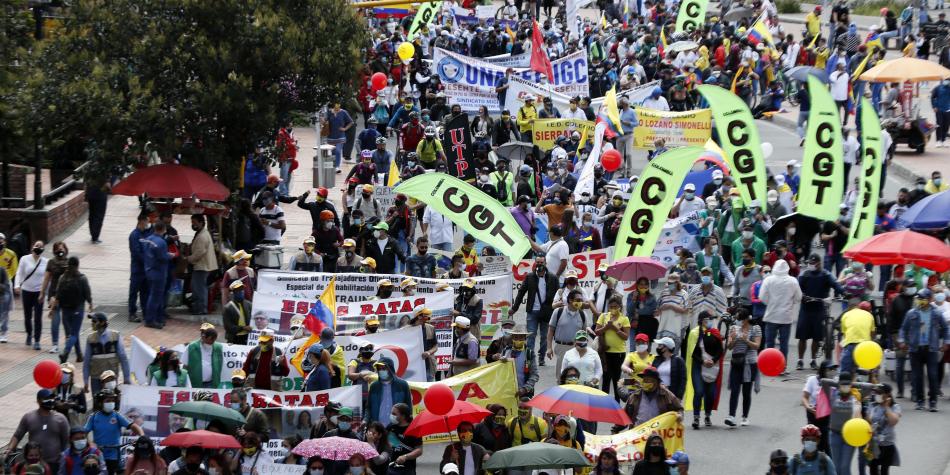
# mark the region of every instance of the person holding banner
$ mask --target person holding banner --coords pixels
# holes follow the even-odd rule
[[[592,322],[584,308],[588,304],[583,293],[579,288],[569,292],[567,297],[568,305],[557,309],[552,316],[547,335],[547,359],[554,359],[556,364],[555,374],[560,375],[563,367],[564,355],[575,346],[575,337],[581,331],[585,331]]]
[[[273,345],[274,333],[272,329],[266,329],[261,332],[257,345],[249,351],[242,367],[247,375],[246,384],[255,389],[272,390],[280,390],[280,377],[285,376],[290,373],[288,363],[281,350]]]
[[[256,475],[258,472],[258,467],[262,467],[268,465],[272,465],[274,461],[267,451],[263,447],[261,434],[253,432],[246,432],[241,439],[242,448],[237,457],[234,457],[231,469],[235,475]]]

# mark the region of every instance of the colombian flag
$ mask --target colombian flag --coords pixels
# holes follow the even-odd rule
[[[325,328],[335,328],[336,305],[335,292],[335,276],[328,284],[322,293],[318,301],[313,305],[305,318],[303,325],[311,334],[306,341],[299,349],[296,355],[292,358],[291,363],[301,374],[305,374],[302,365],[308,348],[319,341],[320,337],[320,332]]]
[[[869,56],[877,50],[877,49],[884,50],[884,46],[879,33],[871,33],[867,36],[865,44],[867,48],[867,55]]]
[[[768,26],[765,22],[764,16],[760,16],[749,30],[747,36],[753,44],[765,43],[768,44],[774,44],[771,34],[769,31]]]
[[[609,91],[605,94],[603,105],[607,120],[607,125],[614,129],[618,135],[622,135],[624,133],[620,119],[617,101],[616,85],[613,85]]]
[[[658,53],[661,60],[665,55],[665,50],[668,45],[665,33],[665,24],[661,27],[660,34],[660,43],[658,46]]]

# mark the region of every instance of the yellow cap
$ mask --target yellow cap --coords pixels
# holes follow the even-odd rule
[[[243,369],[239,368],[232,370],[231,379],[237,378],[246,379],[246,373]]]
[[[475,280],[471,278],[467,278],[462,282],[462,287],[474,288],[475,284]]]
[[[238,251],[231,255],[232,261],[238,261],[247,259],[248,260],[252,258],[252,255],[243,250],[238,250]]]
[[[343,241],[342,247],[345,248],[349,247],[350,248],[355,248],[356,244],[355,240],[351,239],[348,238]]]
[[[417,286],[417,282],[413,279],[410,277],[406,277],[408,278],[403,279],[400,284],[400,288],[404,289],[411,286]]]
[[[200,327],[200,331],[211,330],[215,330],[215,326],[208,322],[204,322],[206,323],[202,323]]]
[[[361,264],[370,266],[374,269],[375,269],[377,265],[375,259],[371,257],[366,257],[360,261]]]
[[[365,323],[368,325],[379,325],[379,320],[377,315],[368,315]]]
[[[394,285],[389,279],[381,279],[377,284],[378,286],[383,287],[390,287]]]
[[[243,284],[242,280],[236,280],[230,284],[229,287],[230,290],[237,290],[243,288]]]

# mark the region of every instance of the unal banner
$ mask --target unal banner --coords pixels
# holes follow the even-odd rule
[[[637,125],[634,129],[634,146],[643,149],[655,149],[654,142],[658,139],[664,139],[666,147],[697,146],[703,146],[711,136],[711,111],[707,109],[679,112],[660,111],[638,107],[635,110],[637,118]]]
[[[684,428],[681,422],[677,420],[677,412],[667,412],[628,430],[612,435],[595,435],[585,432],[585,441],[584,452],[595,461],[603,449],[610,448],[616,450],[617,460],[621,462],[635,462],[644,459],[643,452],[648,438],[655,434],[663,438],[664,446],[668,456],[678,450],[684,450]]]
[[[444,86],[444,91],[451,104],[459,104],[465,111],[476,112],[480,106],[487,106],[491,112],[499,112],[499,105],[495,88],[498,79],[504,76],[507,67],[493,64],[474,58],[462,55],[435,47],[433,55],[433,63],[435,70]],[[589,84],[587,51],[584,49],[551,62],[555,77],[551,81],[554,91],[571,97],[589,95]],[[541,81],[540,73],[522,68],[517,68],[514,76],[537,83]]]
[[[368,316],[372,315],[379,320],[380,335],[384,332],[406,328],[412,316],[413,310],[416,306],[423,306],[433,311],[430,323],[435,327],[438,349],[435,356],[438,370],[449,370],[448,363],[451,359],[452,335],[452,312],[454,301],[454,292],[439,292],[439,293],[348,303],[337,304],[336,330],[337,334],[351,334],[362,329]],[[290,296],[278,296],[266,294],[256,294],[252,313],[256,316],[259,312],[267,316],[270,328],[276,329],[278,345],[291,339],[289,321],[295,315],[306,315],[316,301]],[[253,345],[256,341],[256,332],[253,332],[248,342]],[[415,358],[422,353],[421,349],[410,357]]]
[[[278,439],[297,434],[309,438],[310,427],[318,421],[326,404],[332,401],[352,409],[356,420],[362,417],[362,390],[358,385],[321,391],[307,392],[279,392],[253,389],[248,391],[248,404],[264,413],[267,417],[270,429],[270,437]],[[149,437],[162,438],[188,426],[188,418],[169,412],[172,405],[193,400],[195,393],[199,391],[211,394],[210,402],[226,406],[229,402],[230,389],[200,389],[150,386],[122,385],[120,406],[122,414],[132,421],[140,424]]]

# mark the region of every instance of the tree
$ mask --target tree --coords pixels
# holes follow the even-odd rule
[[[24,65],[32,40],[33,30],[32,26],[33,22],[25,0],[0,0],[0,152],[4,159],[9,159],[10,153],[18,144],[19,129],[13,99],[16,94],[17,84],[22,75]]]
[[[90,174],[97,174],[143,156],[146,148],[164,158],[178,157],[184,163],[215,173],[224,184],[234,185],[240,175],[241,157],[258,143],[271,142],[279,120],[295,110],[312,111],[331,101],[352,95],[367,33],[352,7],[339,0],[77,0],[70,8],[63,32],[38,47],[32,61],[32,71],[18,101],[26,123],[51,147],[78,140],[85,144],[93,160]]]

